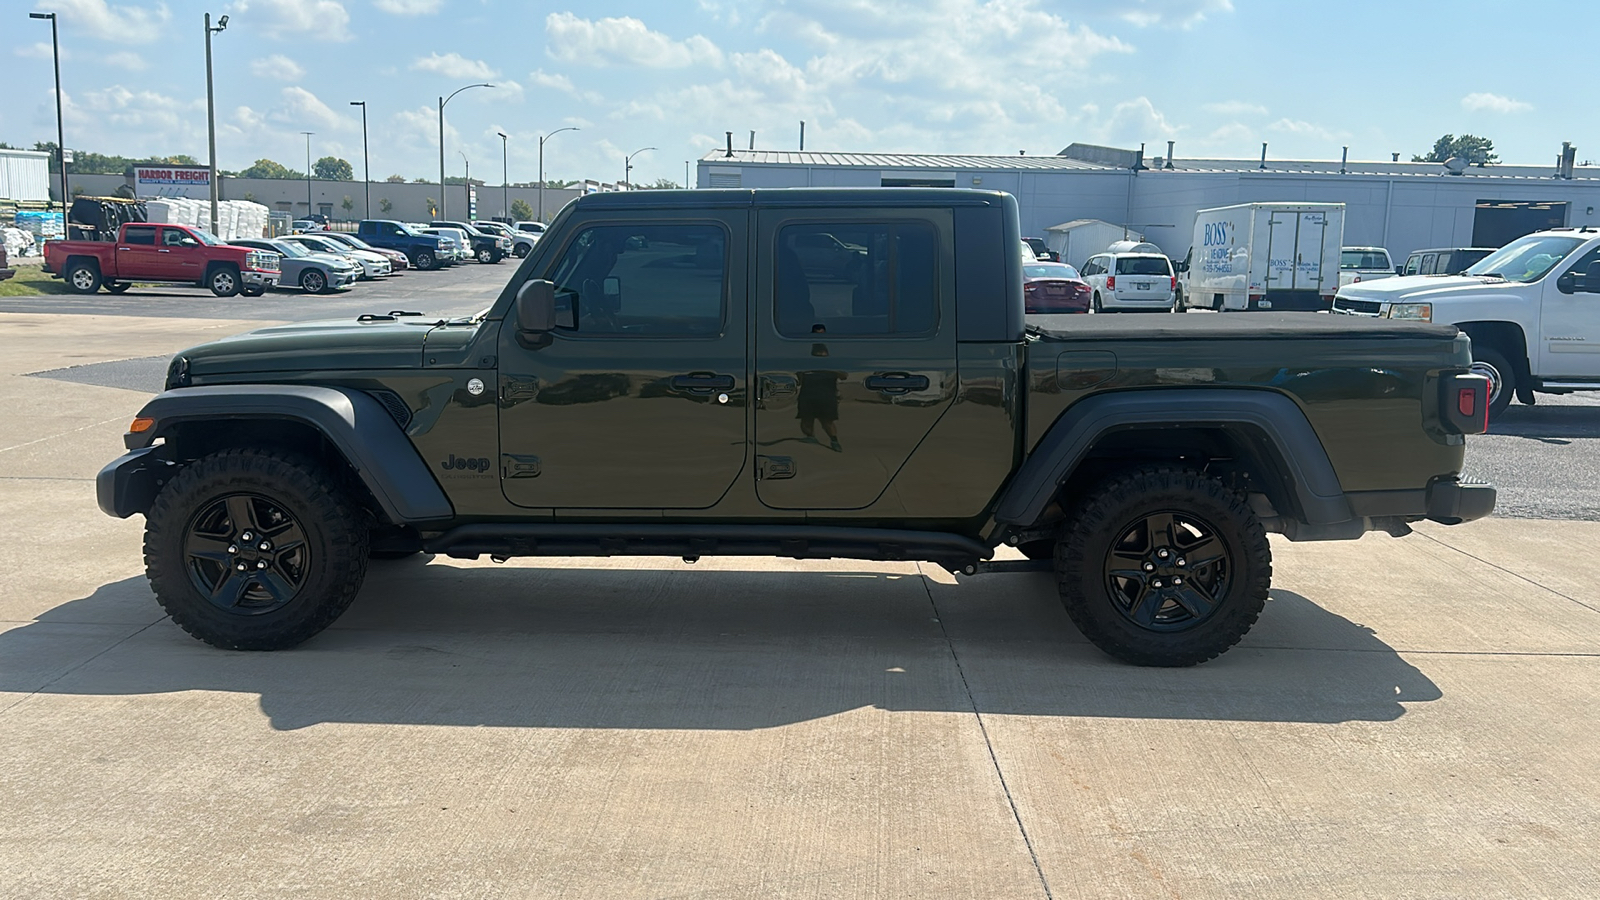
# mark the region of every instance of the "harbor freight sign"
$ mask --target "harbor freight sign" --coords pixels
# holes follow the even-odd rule
[[[208,167],[192,166],[135,166],[134,171],[135,188],[138,196],[191,197],[209,197],[210,183]]]

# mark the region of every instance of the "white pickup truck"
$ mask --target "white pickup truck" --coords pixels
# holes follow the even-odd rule
[[[1406,276],[1350,284],[1339,288],[1331,312],[1453,324],[1472,337],[1473,369],[1491,378],[1490,416],[1501,414],[1514,396],[1524,404],[1533,404],[1536,392],[1557,393],[1600,389],[1600,229],[1586,227],[1545,230],[1516,239],[1456,276]]]

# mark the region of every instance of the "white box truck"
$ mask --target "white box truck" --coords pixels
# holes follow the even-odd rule
[[[1192,243],[1181,276],[1180,308],[1198,307],[1219,310],[1329,310],[1339,286],[1339,270],[1345,208],[1343,203],[1258,202],[1201,210],[1196,215]]]

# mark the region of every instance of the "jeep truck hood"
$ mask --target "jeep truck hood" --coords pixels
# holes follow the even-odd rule
[[[423,367],[426,348],[434,331],[471,335],[476,325],[445,324],[445,320],[430,316],[378,317],[288,324],[259,329],[193,347],[178,355],[187,359],[190,377],[205,377],[292,371],[298,373],[312,371],[407,369]]]

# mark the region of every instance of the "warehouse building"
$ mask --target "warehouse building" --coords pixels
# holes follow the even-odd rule
[[[1497,246],[1544,227],[1600,225],[1600,166],[1564,166],[1450,166],[1436,163],[1305,161],[1145,157],[1142,151],[1073,143],[1055,156],[1005,156],[716,150],[698,160],[698,187],[891,186],[966,187],[1009,192],[1018,198],[1023,234],[1042,237],[1075,265],[1104,246],[1089,246],[1117,230],[1160,246],[1166,254],[1181,259],[1190,247],[1195,213],[1202,209],[1263,200],[1346,203],[1345,246],[1385,246],[1398,261],[1412,250],[1431,247]]]

